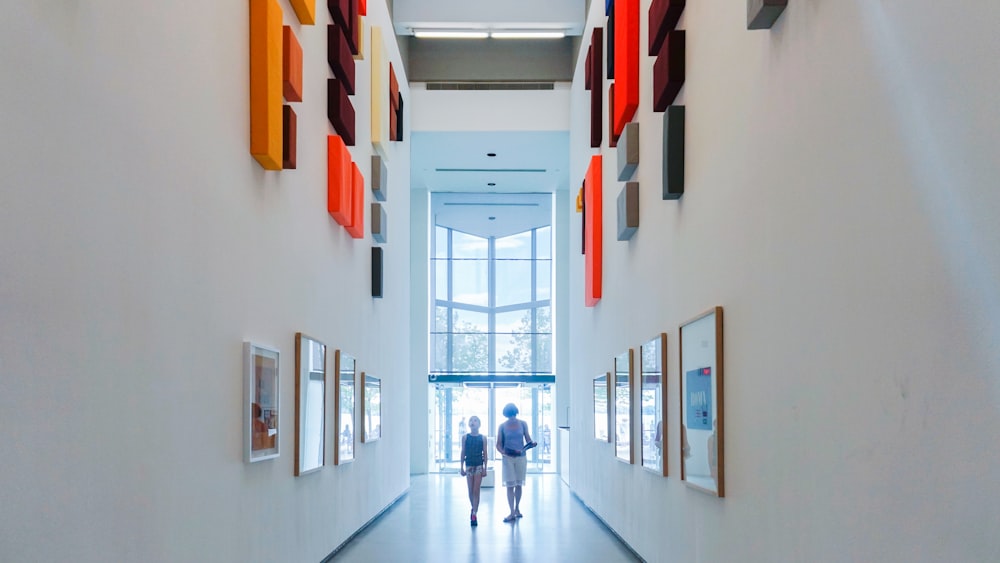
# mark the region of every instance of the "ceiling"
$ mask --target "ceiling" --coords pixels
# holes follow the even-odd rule
[[[503,237],[523,232],[533,228],[552,224],[552,194],[480,194],[458,193],[434,193],[431,197],[431,212],[432,224],[452,228],[462,232],[485,237]]]
[[[506,0],[499,2],[488,0],[393,0],[392,5],[393,24],[397,35],[412,35],[415,30],[479,30],[492,31],[559,30],[570,36],[582,34],[585,24],[586,9],[590,3],[586,0]]]
[[[411,189],[432,191],[432,214],[435,222],[466,232],[492,236],[506,236],[552,221],[552,192],[569,189],[569,131],[527,131],[433,132],[413,131],[410,135],[411,159]],[[580,35],[584,29],[587,2],[583,0],[510,0],[500,3],[483,0],[395,0],[393,7],[394,28],[398,35],[411,35],[414,28],[527,29],[563,28],[569,36]],[[484,59],[477,69],[463,70],[468,76],[451,75],[448,80],[484,82],[513,80],[510,76],[498,76],[494,71],[497,65]],[[455,49],[468,51],[470,43],[466,40],[444,40]],[[489,44],[516,40],[487,39],[478,47],[488,57]],[[413,57],[425,52],[410,45],[410,66],[414,65]],[[531,54],[537,57],[540,51],[536,41],[530,44]],[[456,70],[461,65],[445,64],[441,66]],[[526,76],[519,79],[538,79]],[[567,66],[572,67],[572,56]]]
[[[569,133],[565,131],[422,132],[416,131],[411,134],[411,188],[436,192],[485,192],[506,193],[529,192],[552,192],[568,189]]]

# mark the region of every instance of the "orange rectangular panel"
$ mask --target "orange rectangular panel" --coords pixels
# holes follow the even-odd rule
[[[250,153],[264,169],[282,170],[282,24],[282,11],[276,0],[250,0]]]
[[[358,11],[359,15],[364,16],[368,15],[367,14],[367,0],[358,0]]]
[[[602,155],[594,155],[586,172],[584,194],[585,199],[584,208],[585,264],[585,305],[592,308],[600,301],[602,294],[602,208],[603,204],[602,191]]]
[[[315,25],[315,15],[316,11],[315,6],[315,0],[288,0],[302,25]]]
[[[626,124],[632,120],[639,104],[639,0],[615,0],[614,70],[616,87],[615,91],[614,120],[613,136],[620,136]]]
[[[283,64],[283,94],[286,101],[291,102],[302,102],[303,56],[302,48],[290,26],[283,26],[283,50],[282,54]]]
[[[345,228],[351,236],[356,239],[364,238],[364,178],[359,168],[356,163],[351,162],[352,175],[351,214],[352,220],[350,225]]]
[[[346,227],[350,225],[352,209],[351,195],[353,186],[351,155],[341,136],[331,134],[328,138],[328,212],[339,224]]]

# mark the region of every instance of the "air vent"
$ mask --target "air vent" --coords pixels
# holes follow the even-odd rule
[[[554,90],[554,82],[428,82],[426,85],[426,90]]]
[[[547,169],[528,169],[506,168],[435,168],[435,172],[452,172],[501,173],[543,173],[547,172]]]

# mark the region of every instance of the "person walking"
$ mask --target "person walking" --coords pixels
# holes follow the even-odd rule
[[[517,418],[518,408],[512,403],[508,403],[502,411],[507,420],[499,426],[497,433],[497,442],[496,447],[503,457],[503,479],[506,490],[510,514],[502,520],[509,523],[523,516],[519,509],[526,472],[527,460],[525,456],[526,450],[538,445],[531,440],[530,434],[526,422]]]
[[[480,499],[480,493],[482,480],[487,471],[487,451],[485,438],[479,431],[481,423],[477,416],[470,416],[468,423],[469,433],[463,435],[462,439],[460,461],[460,469],[461,475],[467,477],[468,492],[471,505],[470,526],[478,526],[477,515]]]

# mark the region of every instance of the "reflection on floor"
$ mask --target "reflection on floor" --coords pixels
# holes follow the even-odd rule
[[[575,497],[556,474],[529,475],[520,507],[524,517],[511,524],[501,522],[508,512],[504,487],[482,489],[478,528],[469,526],[469,504],[465,480],[455,473],[412,476],[410,490],[401,500],[340,550],[332,560],[339,562],[480,562],[484,563],[545,562],[609,562],[640,561],[633,553],[613,534]]]

